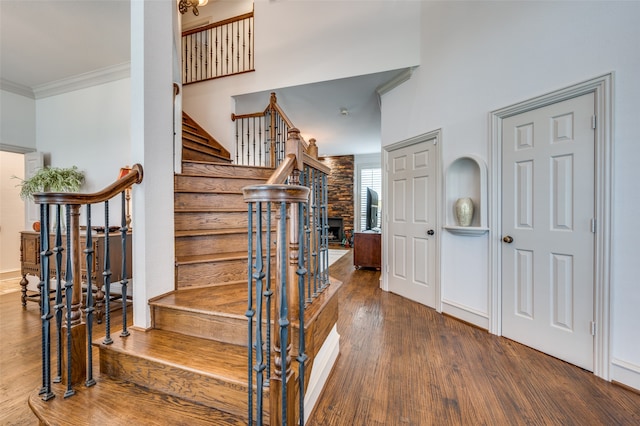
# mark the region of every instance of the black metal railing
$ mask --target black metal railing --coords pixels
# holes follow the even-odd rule
[[[40,206],[40,248],[40,303],[42,339],[42,399],[49,400],[55,396],[51,384],[64,382],[65,387],[64,398],[75,395],[74,387],[82,383],[86,386],[94,386],[92,348],[94,315],[104,307],[104,317],[106,333],[104,344],[112,342],[110,335],[111,314],[110,310],[112,277],[111,260],[111,244],[109,220],[109,201],[121,193],[121,222],[119,227],[121,247],[121,276],[119,280],[123,330],[120,336],[127,337],[128,251],[130,235],[126,192],[133,184],[142,182],[142,166],[136,164],[125,175],[103,191],[93,194],[49,193],[35,194],[34,199]],[[105,215],[104,236],[104,261],[102,276],[98,277],[95,268],[96,229],[92,225],[92,205],[104,203]],[[81,245],[81,234],[80,217],[83,207],[86,220],[85,249]],[[52,379],[52,347],[55,347],[57,363],[56,374]],[[51,234],[51,211],[55,212],[55,228]],[[52,329],[55,329],[55,341],[52,341]],[[54,268],[49,267],[54,254]],[[55,290],[51,284],[55,278]],[[54,304],[51,305],[52,291]],[[51,324],[55,314],[55,323]]]
[[[276,93],[271,93],[269,104],[263,111],[249,114],[232,114],[231,118],[235,123],[235,163],[241,165],[269,167],[278,167],[285,157],[285,147],[289,131],[295,127],[277,103]],[[301,140],[307,151],[315,149],[315,139],[310,139],[308,143]]]
[[[304,410],[305,370],[308,358],[305,342],[305,311],[329,284],[328,263],[327,168],[305,153],[297,129],[291,129],[287,143],[290,148],[286,152],[295,152],[305,161],[297,162],[295,154],[289,154],[265,185],[256,185],[243,188],[248,206],[249,221],[248,307],[246,313],[248,324],[249,424],[263,425],[265,421],[263,411],[266,388],[270,393],[270,424],[304,424]],[[294,356],[298,370],[296,375],[291,374],[291,360]],[[273,219],[276,225],[276,244],[271,241]],[[290,343],[296,329],[298,333],[298,342]],[[298,391],[291,390],[297,384],[292,380],[296,376]],[[297,347],[297,355],[289,353]],[[275,261],[271,254],[275,249]]]
[[[187,84],[254,71],[254,17],[253,12],[183,32],[182,37],[182,83]]]

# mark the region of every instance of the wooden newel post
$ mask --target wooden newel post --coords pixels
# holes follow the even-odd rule
[[[310,140],[309,138],[309,145],[307,149],[307,154],[313,158],[318,160],[318,149],[315,138],[311,138]]]
[[[68,350],[68,342],[69,334],[71,337],[71,384],[84,384],[86,368],[86,325],[83,320],[81,311],[82,303],[82,295],[81,258],[82,249],[80,242],[80,205],[70,205],[70,225],[67,231],[69,234],[71,247],[67,255],[70,256],[70,261],[73,277],[72,295],[70,317],[70,334],[66,320],[63,325],[63,346],[64,351]],[[63,359],[63,371],[66,377],[67,368],[66,364],[68,357],[65,351]],[[87,291],[91,291],[90,286]]]
[[[276,160],[277,162],[276,153],[276,126],[276,108],[275,106],[277,102],[275,91],[271,93],[269,108],[270,112],[270,124],[269,139],[270,161],[270,167],[276,167]]]

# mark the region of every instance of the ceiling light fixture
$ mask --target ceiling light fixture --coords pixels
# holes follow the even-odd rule
[[[348,110],[348,109],[343,107],[343,108],[340,109],[340,111],[341,115],[346,116],[348,116],[350,114]]]
[[[195,16],[199,15],[198,7],[205,6],[208,2],[208,0],[179,0],[178,7],[181,14],[186,13],[189,7],[193,7],[193,12]]]

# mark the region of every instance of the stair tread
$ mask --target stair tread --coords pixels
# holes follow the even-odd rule
[[[215,235],[243,234],[247,235],[247,227],[243,228],[233,228],[211,229],[205,229],[183,230],[176,230],[174,233],[176,238],[177,237],[206,236]]]
[[[131,329],[129,337],[113,339],[113,343],[109,345],[103,345],[102,339],[94,341],[94,345],[98,346],[103,350],[117,351],[177,368],[186,370],[210,377],[223,379],[228,382],[234,382],[240,385],[247,385],[247,351],[245,347],[164,330],[152,329],[148,331]]]
[[[175,213],[236,213],[241,212],[247,214],[247,208],[229,207],[223,207],[211,206],[213,207],[203,208],[177,207],[173,208]]]
[[[215,179],[215,178],[227,180],[227,179],[236,180],[247,180],[265,182],[267,181],[267,178],[254,177],[240,176],[212,176],[208,174],[200,173],[180,173],[175,176],[186,177],[194,177],[198,178],[198,177]]]
[[[247,251],[243,251],[239,252],[233,252],[214,254],[194,255],[184,256],[180,256],[176,257],[176,264],[187,264],[202,263],[214,261],[236,260],[243,259],[247,259]]]
[[[243,195],[242,191],[221,190],[215,189],[182,189],[176,188],[173,193],[180,193],[184,194],[193,193],[213,194],[236,195]]]
[[[245,314],[247,307],[247,280],[228,283],[223,286],[190,288],[177,290],[154,299],[150,301],[150,305],[157,306],[191,312],[222,315],[228,317],[246,319]]]
[[[37,416],[51,425],[72,425],[107,424],[111,426],[129,426],[133,424],[147,424],[151,418],[154,425],[162,426],[185,425],[195,426],[218,425],[246,425],[246,420],[216,409],[141,387],[131,383],[98,376],[96,385],[91,387],[79,386],[75,388],[76,394],[70,398],[63,398],[66,387],[63,383],[53,385],[53,389],[57,397],[44,402],[39,394],[39,387],[29,395],[29,405]]]

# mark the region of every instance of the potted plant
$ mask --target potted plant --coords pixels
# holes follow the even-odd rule
[[[35,193],[44,192],[78,192],[84,182],[84,172],[80,171],[76,166],[69,168],[60,168],[47,166],[37,170],[35,174],[29,178],[21,181],[21,183],[17,186],[21,186],[20,197],[24,200],[32,200]],[[33,225],[33,230],[40,231],[40,222],[36,221]],[[55,229],[56,223],[56,217],[52,216],[52,229]],[[64,226],[64,220],[61,224]]]
[[[76,166],[69,168],[60,168],[47,166],[37,170],[35,174],[31,177],[22,181],[18,186],[21,186],[20,197],[25,200],[29,200],[33,199],[33,194],[40,192],[78,192],[84,182],[84,172],[80,171]]]

